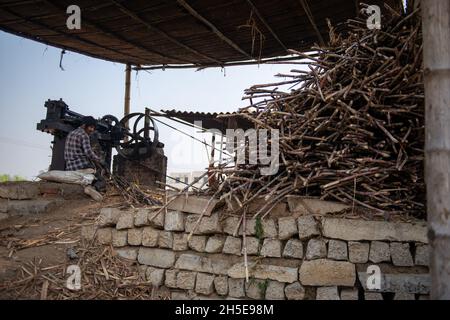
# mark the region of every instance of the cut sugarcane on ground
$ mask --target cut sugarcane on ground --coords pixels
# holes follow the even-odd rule
[[[287,195],[296,194],[338,201],[369,209],[372,215],[389,218],[393,213],[421,218],[425,217],[425,189],[423,175],[424,147],[424,93],[422,63],[422,39],[419,10],[409,14],[396,12],[390,8],[382,19],[382,30],[368,30],[364,18],[347,21],[349,32],[338,36],[330,26],[330,41],[327,47],[315,47],[312,55],[295,52],[302,58],[308,58],[308,71],[294,70],[289,75],[279,75],[290,80],[268,85],[256,85],[247,90],[245,99],[250,99],[252,112],[242,110],[241,115],[254,123],[255,129],[279,129],[280,167],[276,175],[269,176],[260,175],[258,166],[246,164],[215,170],[224,177],[221,188],[222,196],[232,200],[237,197],[246,198],[244,205],[257,196],[266,196],[267,202],[257,215],[262,215]],[[280,87],[287,84],[294,86],[289,92],[282,91]]]

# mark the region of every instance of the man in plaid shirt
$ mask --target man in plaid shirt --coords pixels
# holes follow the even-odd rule
[[[89,135],[95,131],[96,125],[96,121],[93,117],[87,116],[89,117],[83,117],[81,126],[70,133],[67,137],[65,145],[64,157],[66,162],[66,171],[72,171],[91,168],[95,169],[93,162],[100,163],[101,161],[99,157],[94,153],[91,147]]]

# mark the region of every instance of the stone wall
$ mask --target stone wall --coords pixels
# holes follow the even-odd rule
[[[307,214],[298,209],[299,203],[290,198],[289,205],[285,204],[263,220],[247,219],[246,224],[246,247],[248,258],[249,282],[245,281],[245,269],[243,251],[243,229],[235,230],[241,217],[230,215],[226,208],[209,208],[189,241],[188,236],[201,215],[170,209],[157,215],[150,209],[137,209],[122,211],[115,208],[103,208],[99,214],[96,233],[90,228],[83,228],[83,236],[87,238],[95,236],[101,244],[112,245],[121,257],[136,261],[144,279],[157,287],[165,287],[170,290],[172,299],[339,299],[346,300],[367,299],[426,299],[429,293],[428,252],[425,221],[417,221],[413,223],[376,221],[345,218],[327,213],[342,209],[341,204],[312,200],[313,204],[306,206],[314,211]],[[381,287],[378,291],[367,289],[368,266],[378,265],[381,270]],[[303,199],[297,199],[301,204],[306,205]],[[191,208],[185,208],[190,212],[196,212]]]

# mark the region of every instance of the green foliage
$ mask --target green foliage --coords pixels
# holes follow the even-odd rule
[[[256,218],[255,227],[255,234],[257,238],[261,241],[263,238],[263,234],[264,232],[261,219],[259,216]]]
[[[258,287],[260,294],[260,298],[263,299],[264,299],[268,285],[269,282],[268,279],[266,279],[262,282],[260,282],[258,283]]]
[[[18,181],[25,181],[26,179],[17,175],[11,176],[7,174],[0,174],[0,184],[1,182]]]

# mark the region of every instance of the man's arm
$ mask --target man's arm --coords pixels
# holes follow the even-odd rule
[[[95,154],[91,147],[90,140],[88,136],[87,135],[83,135],[81,136],[82,142],[82,147],[84,151],[88,158],[94,161],[98,161],[97,162],[101,161],[99,157]]]

